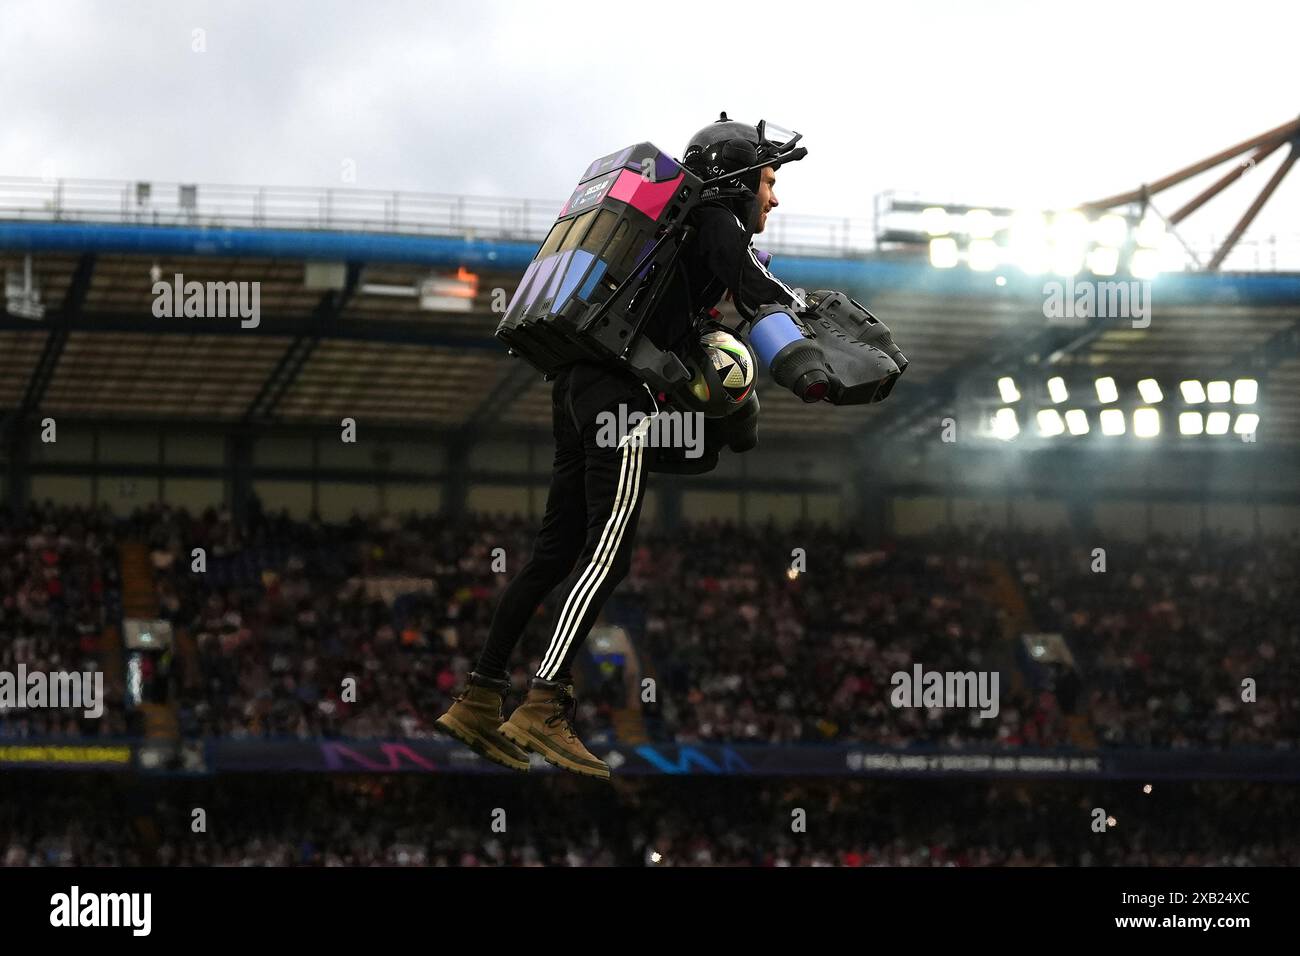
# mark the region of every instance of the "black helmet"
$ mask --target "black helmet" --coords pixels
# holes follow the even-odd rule
[[[769,165],[780,167],[782,161],[775,158],[788,151],[801,136],[761,122],[757,127],[730,119],[724,111],[716,121],[698,131],[689,141],[681,163],[706,181],[730,172],[744,170],[767,159],[775,160]],[[705,191],[705,196],[725,201],[742,215],[742,221],[750,221],[753,203],[760,185],[760,167],[733,179],[724,180]]]
[[[698,131],[689,142],[682,159],[683,165],[704,179],[711,179],[728,172],[743,169],[758,163],[758,149],[760,142],[756,127],[729,119],[724,111],[718,120]],[[746,176],[725,182],[723,187],[734,189],[743,185],[757,193],[760,172],[756,170]]]

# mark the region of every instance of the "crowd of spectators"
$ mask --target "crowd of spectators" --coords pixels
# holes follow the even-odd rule
[[[638,546],[631,573],[611,605],[608,618],[627,625],[660,687],[645,711],[648,734],[658,739],[781,742],[851,740],[891,745],[976,741],[1012,746],[1058,743],[1065,738],[1059,708],[1051,696],[1002,690],[1001,719],[987,722],[965,711],[898,709],[889,704],[890,675],[917,660],[930,670],[993,668],[1001,640],[998,609],[988,597],[983,562],[928,549],[863,550],[848,533],[810,527],[787,533],[703,523],[669,534],[647,533]],[[358,520],[339,526],[268,521],[242,542],[219,512],[196,516],[159,511],[150,529],[162,613],[193,636],[201,681],[180,682],[181,726],[185,735],[408,737],[429,734],[485,642],[498,592],[526,559],[534,525],[517,519],[483,517],[453,525],[436,518]],[[538,613],[515,658],[514,682],[520,691],[540,664],[554,607]],[[609,737],[613,702],[604,695],[580,695],[579,722],[594,745]],[[805,548],[811,564],[796,575],[790,569],[790,542]],[[194,547],[206,548],[208,564],[204,574],[192,573],[188,557]],[[349,676],[357,680],[355,701],[342,691]],[[407,582],[384,594],[389,577]]]
[[[658,736],[679,741],[828,742],[849,740],[890,747],[925,742],[937,745],[1049,746],[1067,742],[1063,714],[1053,695],[1023,692],[1010,686],[1009,673],[1001,673],[999,718],[981,719],[975,710],[892,706],[893,675],[919,664],[926,671],[1004,671],[1014,662],[1003,632],[1003,612],[992,595],[986,561],[922,540],[867,548],[858,533],[823,525],[784,529],[701,523],[670,534],[647,534],[641,539],[620,607],[642,626],[643,640],[666,688],[651,719]]]
[[[1040,628],[1062,634],[1086,681],[1083,705],[1101,746],[1168,748],[1291,748],[1300,734],[1300,592],[1294,584],[1300,571],[1300,537],[1210,533],[1174,539],[1159,537],[1140,542],[1063,542],[1039,535],[1002,533],[986,541],[1010,566]]]
[[[606,619],[626,627],[657,690],[640,714],[650,739],[681,742],[862,743],[885,747],[1291,747],[1300,729],[1300,638],[1294,581],[1300,568],[1300,539],[1224,536],[1110,545],[1098,556],[1098,544],[1051,534],[974,530],[870,543],[855,528],[696,522],[668,532],[642,528],[629,575],[606,607]],[[536,522],[505,516],[378,516],[334,525],[259,513],[241,526],[220,508],[197,513],[153,505],[115,523],[103,512],[45,507],[0,524],[0,663],[57,668],[93,666],[118,591],[116,541],[143,539],[150,550],[159,615],[173,623],[178,641],[168,680],[183,737],[416,737],[430,735],[484,645],[499,591],[527,560]],[[891,676],[919,664],[927,671],[999,672],[999,713],[987,720],[975,708],[893,707]],[[580,691],[579,727],[590,746],[610,742],[618,696],[589,682]],[[1046,678],[1017,654],[1018,627],[1063,634],[1070,661]],[[521,694],[545,650],[554,604],[539,609],[514,658],[513,682]],[[0,734],[86,733],[68,713],[30,711],[18,718],[0,712]],[[994,569],[1016,584],[1027,609],[1018,620]],[[88,732],[121,732],[121,706]]]
[[[119,566],[115,543],[115,522],[105,510],[44,507],[33,507],[15,519],[0,515],[0,671],[11,676],[16,695],[19,674],[63,672],[92,673],[100,668],[106,624],[121,616]],[[126,727],[120,694],[107,702],[100,719],[84,719],[85,708],[57,707],[22,708],[0,706],[0,736],[120,735]]]
[[[1147,794],[1138,782],[886,781],[672,778],[622,780],[596,788],[573,778],[445,778],[421,775],[356,777],[257,775],[157,782],[147,795],[125,784],[74,774],[30,779],[0,797],[0,865],[433,866],[885,866],[924,867],[1049,866],[1294,866],[1300,863],[1300,818],[1295,785],[1223,782],[1161,783]],[[1093,831],[1091,808],[1102,803],[1115,822],[1104,834]],[[193,832],[193,807],[204,807],[206,830]]]

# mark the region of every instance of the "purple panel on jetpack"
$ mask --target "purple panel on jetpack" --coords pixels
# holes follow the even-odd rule
[[[529,310],[533,306],[541,295],[553,273],[560,257],[553,255],[541,263],[534,281],[527,294],[525,301]]]
[[[568,250],[557,257],[557,263],[546,291],[546,297],[550,299],[554,299],[561,283],[573,254],[577,250]]]
[[[529,285],[531,280],[537,269],[538,262],[535,259],[528,267],[525,273],[515,291],[506,310],[508,314],[512,312],[515,306],[516,302],[522,301],[521,297]]]
[[[680,169],[679,164],[671,157],[661,152],[657,154],[655,164],[655,175],[656,181],[661,181],[675,177],[678,173]]]

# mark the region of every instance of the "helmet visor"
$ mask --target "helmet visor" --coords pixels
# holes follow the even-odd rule
[[[765,120],[761,120],[758,125],[757,130],[759,138],[758,153],[760,160],[776,156],[790,149],[801,138],[800,134],[781,126],[769,123]]]
[[[794,131],[778,125],[769,123],[765,119],[759,122],[758,131],[761,142],[779,148],[784,146],[797,136]]]

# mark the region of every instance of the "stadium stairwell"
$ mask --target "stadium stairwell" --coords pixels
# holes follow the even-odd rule
[[[177,628],[174,637],[174,645],[177,663],[181,669],[182,685],[188,689],[198,687],[202,682],[202,675],[198,655],[197,645],[190,631],[187,627],[182,626]]]
[[[614,711],[612,715],[612,720],[619,742],[631,746],[637,746],[651,742],[651,733],[647,726],[646,705],[641,698],[641,682],[644,677],[654,681],[655,687],[661,684],[656,664],[651,653],[641,653],[639,647],[636,659],[637,672],[629,683],[628,706]],[[644,617],[639,624],[640,632],[644,634]]]
[[[617,739],[620,743],[631,746],[636,746],[649,742],[650,738],[647,732],[640,692],[642,677],[656,677],[653,664],[632,645],[632,649],[637,652],[630,655],[629,664],[625,677],[627,693],[624,698],[625,705],[611,710],[610,719]]]
[[[1018,667],[1014,666],[1014,646],[1020,635],[1033,628],[1032,619],[1022,593],[1005,562],[997,559],[990,559],[986,568],[992,584],[992,596],[1004,612],[1002,627],[1003,637],[1006,644],[1002,655],[1006,673],[1010,675],[1010,690],[1018,695],[1024,688],[1024,676]]]
[[[160,611],[154,584],[154,573],[147,544],[138,540],[123,542],[120,552],[123,610],[125,617],[155,620],[159,617]],[[138,707],[145,719],[145,736],[149,738],[179,739],[179,724],[173,703],[164,704],[142,703]]]
[[[608,716],[616,739],[620,744],[636,746],[649,741],[641,699],[642,676],[653,676],[653,666],[631,638],[628,631],[641,631],[645,619],[630,610],[626,603],[615,598],[597,626],[593,628],[586,655],[588,666],[583,669],[581,686],[589,693],[609,690],[609,681],[617,679],[620,685],[613,697]],[[616,617],[620,623],[610,623]]]
[[[614,710],[611,715],[611,721],[617,738],[619,742],[627,745],[634,746],[648,742],[643,719],[639,707],[627,707]]]
[[[120,558],[123,595],[123,610],[126,617],[142,618],[150,620],[158,618],[159,608],[154,588],[153,571],[147,546],[141,541],[132,540],[124,543],[120,550]]]
[[[104,674],[104,679],[111,696],[120,696],[123,692],[125,685],[123,660],[124,650],[119,623],[114,620],[105,624],[100,643],[99,662]]]
[[[1017,581],[1004,561],[993,558],[986,563],[992,584],[992,596],[1005,613],[1002,627],[1005,644],[1005,655],[1007,663],[1003,671],[1011,675],[1011,691],[1018,694],[1024,689],[1024,676],[1019,667],[1014,666],[1014,646],[1023,634],[1037,630],[1033,617]],[[1095,749],[1098,743],[1086,716],[1079,714],[1067,714],[1065,718],[1071,743],[1085,749]]]

